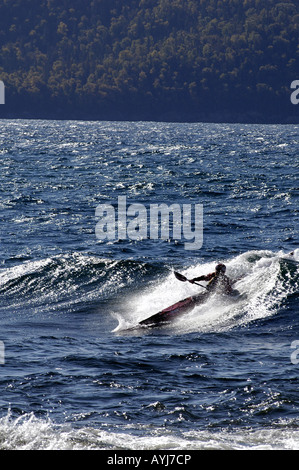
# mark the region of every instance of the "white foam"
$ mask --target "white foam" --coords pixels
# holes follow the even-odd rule
[[[110,450],[114,449],[123,450],[244,450],[299,450],[299,429],[292,420],[285,420],[277,423],[273,427],[258,429],[253,431],[247,428],[228,431],[214,432],[210,430],[195,430],[183,432],[157,427],[142,425],[126,425],[114,430],[108,429],[99,429],[91,427],[74,428],[70,424],[60,425],[55,424],[50,418],[36,418],[33,413],[23,415],[13,420],[9,411],[6,417],[0,418],[0,450]]]

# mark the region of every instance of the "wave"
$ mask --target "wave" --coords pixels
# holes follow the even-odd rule
[[[32,413],[25,414],[17,418],[12,418],[10,410],[5,417],[0,418],[0,450],[110,450],[114,449],[123,450],[210,450],[273,450],[299,450],[299,437],[298,424],[295,419],[281,420],[270,427],[254,430],[250,429],[222,430],[218,432],[207,430],[193,430],[178,433],[171,429],[159,428],[152,428],[152,426],[140,425],[137,430],[131,425],[120,427],[114,431],[89,427],[75,428],[68,424],[57,425],[49,418],[38,418]]]
[[[246,325],[251,322],[271,316],[278,312],[281,306],[298,291],[299,279],[299,252],[297,248],[294,252],[287,254],[279,252],[253,250],[227,260],[220,260],[227,265],[227,275],[232,279],[237,281],[234,286],[241,294],[237,300],[217,295],[212,295],[205,304],[197,306],[189,313],[177,319],[171,326],[163,327],[164,332],[178,333],[227,331],[232,328]],[[199,292],[199,287],[186,283],[179,283],[171,272],[162,282],[132,299],[124,308],[122,312],[116,312],[115,317],[119,323],[114,332],[121,333],[134,326],[140,321],[186,297]],[[215,261],[190,267],[182,272],[188,279],[211,272],[215,269]]]
[[[134,261],[110,260],[75,252],[67,255],[59,255],[35,261],[26,261],[9,268],[1,268],[0,273],[0,284],[1,308],[12,309],[24,308],[25,305],[36,310],[52,307],[56,308],[61,307],[72,308],[78,303],[82,304],[115,298],[118,292],[135,283],[147,272],[147,266]]]
[[[65,255],[59,255],[35,261],[28,260],[14,266],[0,269],[0,282],[1,310],[23,311],[25,306],[35,312],[62,308],[69,311],[92,304],[96,305],[105,302],[105,312],[119,323],[113,331],[118,333],[136,325],[139,321],[188,296],[199,292],[200,288],[191,284],[179,282],[168,267],[160,267],[155,263],[147,263],[131,260],[111,260],[76,252]],[[227,275],[237,281],[235,285],[241,295],[237,301],[215,295],[210,298],[205,304],[198,306],[191,312],[178,319],[171,327],[163,328],[164,332],[178,333],[222,331],[273,315],[277,312],[282,304],[292,299],[298,290],[298,271],[299,249],[290,254],[278,253],[267,251],[250,251],[230,259],[222,260],[227,266]],[[212,262],[194,265],[181,272],[189,279],[213,271],[217,260]],[[165,278],[165,269],[168,273]]]

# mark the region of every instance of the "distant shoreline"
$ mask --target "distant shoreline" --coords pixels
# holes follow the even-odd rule
[[[53,120],[92,121],[147,122],[160,122],[183,123],[202,123],[253,124],[269,125],[278,124],[284,125],[291,124],[299,124],[299,109],[297,115],[292,114],[283,117],[279,116],[264,116],[258,113],[246,113],[243,115],[231,113],[193,113],[189,115],[184,113],[174,112],[155,113],[151,115],[147,114],[126,113],[119,111],[104,113],[92,113],[76,111],[77,112],[66,112],[58,111],[57,113],[53,112],[16,112],[2,111],[0,108],[0,119],[10,120],[8,119]]]

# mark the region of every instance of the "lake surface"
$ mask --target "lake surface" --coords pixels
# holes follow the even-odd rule
[[[0,449],[127,449],[144,450],[167,449],[299,449],[299,377],[298,262],[298,175],[299,125],[184,124],[133,122],[102,122],[3,120],[1,124],[0,147],[1,168],[0,187],[0,341]],[[101,239],[96,235],[96,207],[109,204],[117,217],[118,201],[126,196],[127,209],[133,204],[142,205],[148,213],[152,204],[203,206],[203,242],[201,248],[187,250],[183,237],[120,237]],[[240,294],[235,300],[216,294],[173,323],[157,329],[146,328],[129,330],[141,320],[189,295],[204,291],[201,287],[178,281],[172,271],[178,271],[189,278],[212,272],[218,262],[224,262]],[[137,219],[128,215],[128,223]]]

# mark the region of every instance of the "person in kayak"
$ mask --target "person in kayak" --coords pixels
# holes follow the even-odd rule
[[[229,278],[225,274],[226,270],[226,266],[220,262],[215,268],[215,272],[195,278],[191,279],[189,282],[193,283],[197,281],[204,281],[208,282],[207,289],[210,292],[214,292],[219,289],[222,292],[229,295],[233,293],[232,283]]]

